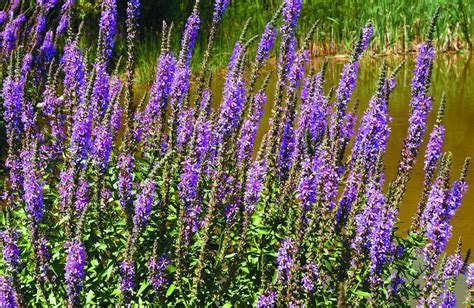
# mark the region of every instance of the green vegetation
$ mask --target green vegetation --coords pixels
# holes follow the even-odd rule
[[[426,0],[408,1],[370,0],[366,1],[356,0],[339,0],[335,1],[317,0],[304,0],[298,32],[301,40],[315,21],[320,20],[310,47],[314,55],[348,54],[359,30],[368,20],[372,21],[375,28],[374,39],[369,48],[375,53],[406,53],[415,51],[417,45],[421,43],[424,36],[425,26],[429,21],[431,13],[439,4],[441,8],[435,41],[435,48],[442,51],[463,51],[471,49],[474,26],[472,19],[474,15],[474,4],[469,0]],[[140,18],[141,32],[137,47],[137,82],[149,84],[152,80],[161,41],[161,26],[163,20],[174,23],[173,40],[173,50],[178,50],[186,17],[191,13],[194,1],[188,0],[173,1],[165,0],[147,0],[142,2],[143,9]],[[265,24],[269,21],[281,2],[277,0],[235,0],[230,3],[225,18],[219,28],[211,61],[211,68],[221,67],[227,62],[234,44],[238,38],[239,31],[246,19],[250,18],[249,32],[257,34],[263,31]],[[195,53],[191,65],[194,69],[198,69],[207,40],[212,16],[212,1],[201,1],[200,12],[203,23],[199,34]],[[78,15],[85,18],[91,33],[95,33],[94,28],[101,12],[97,0],[78,0]],[[117,54],[122,54],[126,47],[125,41],[119,39],[116,44]],[[118,1],[119,20],[124,19],[125,1]]]

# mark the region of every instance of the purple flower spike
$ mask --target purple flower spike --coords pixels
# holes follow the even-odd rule
[[[259,294],[258,298],[256,302],[256,307],[259,308],[269,308],[274,307],[276,303],[277,293],[276,291],[271,290],[266,293]]]
[[[65,278],[67,286],[68,300],[70,304],[76,304],[79,299],[79,294],[82,288],[82,282],[85,276],[84,268],[85,266],[85,251],[84,244],[79,241],[75,241],[71,242],[67,242],[66,245],[67,253],[65,269]]]
[[[155,185],[152,181],[147,181],[141,185],[142,190],[140,194],[137,198],[135,209],[135,214],[133,218],[134,223],[137,228],[141,229],[147,225],[149,216],[151,212],[152,208],[153,201],[155,194]]]
[[[0,307],[17,307],[16,301],[16,297],[14,289],[12,283],[11,278],[3,276],[0,276]]]
[[[114,40],[116,17],[116,0],[106,0],[102,1],[101,8],[102,6],[101,18],[99,23],[100,31],[101,29],[102,43],[103,53],[107,59],[111,57],[113,45],[114,45]]]
[[[18,248],[16,243],[18,239],[18,232],[10,228],[9,227],[6,231],[0,232],[0,235],[3,241],[3,248],[2,252],[4,261],[10,271],[17,271],[20,263],[20,252]]]
[[[132,292],[133,292],[134,286],[135,267],[134,263],[126,259],[122,261],[120,270],[122,277],[120,281],[120,290],[121,290],[125,300],[126,301],[128,302]]]
[[[251,157],[255,139],[261,118],[263,115],[263,108],[266,103],[266,94],[262,91],[256,94],[254,98],[254,104],[249,117],[245,119],[242,130],[242,134],[238,142],[238,154],[239,164],[242,164],[244,160],[249,160]]]
[[[467,270],[466,282],[468,287],[468,289],[470,289],[474,287],[474,263],[472,263],[468,265]]]
[[[267,57],[268,59],[269,53],[273,47],[276,35],[276,27],[272,24],[267,24],[265,28],[264,32],[261,37],[259,42],[256,54],[256,62],[261,66]]]
[[[278,277],[279,280],[284,280],[288,278],[290,271],[294,265],[295,243],[292,239],[283,239],[282,242],[281,247],[279,248],[277,261]]]
[[[250,215],[252,214],[258,202],[260,193],[262,189],[263,185],[263,178],[266,168],[265,161],[255,161],[251,166],[248,175],[244,197],[244,204],[245,212]]]
[[[188,18],[187,22],[185,26],[182,42],[181,41],[182,48],[181,52],[185,54],[180,54],[180,59],[182,58],[187,65],[191,58],[192,52],[196,41],[197,35],[201,21],[199,15],[193,12]]]
[[[164,290],[167,286],[168,282],[166,275],[167,266],[172,263],[166,258],[162,256],[158,258],[154,256],[150,258],[148,263],[149,277],[148,279],[150,284],[153,288],[154,292],[157,293]]]

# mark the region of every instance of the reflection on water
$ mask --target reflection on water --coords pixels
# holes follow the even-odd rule
[[[424,154],[427,137],[434,123],[441,96],[444,90],[447,94],[447,103],[444,121],[446,133],[443,151],[452,151],[453,157],[452,179],[458,178],[465,156],[474,156],[474,99],[474,72],[474,61],[465,55],[446,55],[437,55],[434,68],[432,82],[432,91],[434,98],[433,108],[428,121],[428,130],[425,136],[425,142],[420,153],[399,214],[400,224],[400,232],[405,232],[410,225],[422,191],[424,175],[422,158]],[[398,164],[402,142],[407,133],[409,112],[410,86],[414,65],[414,56],[408,58],[404,68],[397,74],[397,86],[391,95],[389,111],[392,118],[390,139],[388,145],[385,163],[386,169],[386,180],[390,181],[394,178]],[[471,168],[467,178],[467,183],[471,186],[467,193],[461,206],[453,219],[453,235],[449,243],[448,252],[453,251],[460,236],[463,240],[463,251],[474,247],[474,224],[470,223],[474,215],[474,164]],[[359,114],[362,115],[375,89],[382,57],[365,58],[360,64],[358,83],[352,99],[359,99]],[[326,91],[332,86],[337,85],[342,68],[348,59],[342,58],[331,58],[327,70],[327,78]],[[264,134],[268,129],[268,122],[271,111],[271,106],[267,104],[256,142],[259,143]],[[214,81],[215,103],[219,103],[222,96],[223,76],[218,76]],[[390,68],[397,66],[404,58],[391,58],[387,60]],[[272,97],[275,82],[273,79],[269,87],[268,96]],[[322,61],[318,58],[313,64],[318,69]],[[269,65],[269,70],[275,65]]]

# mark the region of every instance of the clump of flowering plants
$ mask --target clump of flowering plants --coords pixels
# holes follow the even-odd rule
[[[308,45],[316,24],[300,45],[295,31],[301,8],[301,0],[286,0],[259,36],[249,38],[245,27],[229,58],[221,102],[214,103],[209,62],[216,33],[228,4],[226,0],[215,0],[209,41],[198,73],[191,70],[190,63],[201,23],[198,0],[185,26],[179,52],[170,49],[173,26],[164,25],[154,84],[138,103],[134,102],[135,45],[140,2],[133,0],[127,2],[125,74],[119,75],[113,60],[117,8],[115,0],[102,0],[96,55],[80,45],[81,29],[74,17],[74,1],[41,1],[28,9],[12,0],[0,14],[0,66],[2,129],[2,158],[0,307],[40,305],[67,306],[97,305],[184,306],[227,305],[268,307],[277,306],[410,305],[455,307],[454,283],[464,272],[469,287],[473,287],[474,269],[461,254],[461,242],[453,256],[443,252],[451,235],[450,223],[466,191],[467,158],[460,176],[450,174],[452,155],[442,152],[444,97],[424,155],[425,184],[409,235],[397,236],[397,215],[425,134],[427,117],[431,110],[430,80],[434,56],[432,42],[436,12],[424,43],[420,46],[412,81],[409,127],[396,177],[385,190],[384,158],[390,131],[389,99],[396,83],[397,68],[390,70],[383,63],[376,90],[357,126],[356,108],[350,108],[362,53],[367,49],[375,28],[369,23],[362,29],[336,88],[324,94],[326,61],[320,69],[311,67]],[[273,106],[270,129],[259,145],[254,143],[266,103]],[[261,71],[271,53],[277,54],[275,89],[268,89],[270,75]]]

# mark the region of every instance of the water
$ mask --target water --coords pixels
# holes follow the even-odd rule
[[[451,151],[453,155],[452,179],[458,179],[465,157],[474,155],[474,88],[474,62],[469,55],[460,55],[446,54],[437,56],[434,68],[432,81],[433,107],[428,120],[428,129],[425,135],[425,141],[421,150],[399,213],[399,234],[406,234],[416,210],[423,186],[424,175],[423,170],[423,158],[428,136],[435,121],[441,95],[445,91],[447,95],[447,104],[444,119],[446,129],[445,142],[442,151]],[[406,63],[397,76],[397,85],[390,98],[389,111],[392,118],[390,135],[385,162],[387,182],[394,179],[399,160],[402,141],[406,137],[408,126],[410,91],[411,80],[413,72],[415,56],[406,57]],[[474,247],[474,224],[470,222],[474,216],[474,164],[472,164],[466,182],[471,186],[453,220],[453,234],[447,248],[447,252],[453,252],[461,235],[463,242],[463,251]],[[381,57],[366,57],[361,61],[357,83],[357,87],[353,95],[353,101],[359,98],[359,120],[367,106],[370,98],[374,93],[382,59]],[[326,74],[327,78],[326,91],[332,86],[337,86],[343,65],[347,62],[347,58],[339,57],[334,57],[330,59]],[[258,145],[268,128],[268,123],[272,106],[267,104],[256,141]],[[221,101],[224,73],[216,75],[213,86],[216,104]],[[402,61],[403,57],[392,57],[387,60],[389,68],[393,69]],[[273,77],[269,85],[269,101],[272,101],[275,81]],[[318,69],[321,65],[321,59],[315,59],[312,64]],[[275,69],[275,64],[269,64],[266,69]]]

